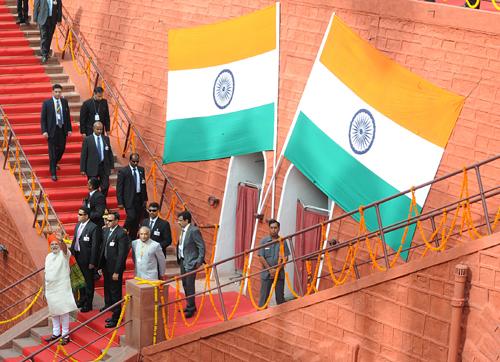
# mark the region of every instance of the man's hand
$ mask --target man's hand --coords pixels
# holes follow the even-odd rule
[[[120,274],[114,273],[112,275],[112,280],[117,281],[118,281],[119,275]]]
[[[49,133],[45,132],[42,134],[45,139],[48,139],[48,134]]]
[[[275,279],[274,278],[276,273],[276,269],[274,268],[270,269],[269,270],[269,271],[271,278]]]
[[[67,134],[68,137],[71,136],[72,132],[70,130]]]
[[[81,174],[83,176],[87,175],[86,174],[86,173],[82,171]]]
[[[121,204],[119,204],[117,206],[119,209],[123,209],[125,207]]]
[[[95,266],[93,264],[89,264],[88,269],[94,269]]]

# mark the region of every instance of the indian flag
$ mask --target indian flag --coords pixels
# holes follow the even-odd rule
[[[332,17],[300,102],[299,107],[284,148],[284,155],[307,177],[320,189],[346,211],[356,210],[360,205],[365,205],[398,193],[434,178],[448,140],[464,103],[463,97],[444,90],[419,77],[390,59],[359,37],[336,16]],[[382,224],[386,226],[407,219],[410,203],[410,194],[381,205]],[[400,247],[403,229],[385,235],[387,244],[395,251]],[[368,228],[372,231],[378,229],[377,217],[373,209],[365,215]],[[424,204],[430,188],[424,188],[415,193],[420,209]],[[410,246],[413,233],[411,229],[403,248]],[[407,257],[407,251],[401,255]]]
[[[163,157],[164,163],[215,159],[274,149],[278,93],[279,55],[278,43],[279,3],[272,6],[235,19],[194,28],[173,30],[169,31],[168,46],[169,59],[166,136]]]

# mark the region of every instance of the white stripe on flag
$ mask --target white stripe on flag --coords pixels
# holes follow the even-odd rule
[[[401,191],[433,179],[444,150],[394,122],[367,104],[333,74],[322,64],[318,62],[314,65],[299,107],[322,131],[356,159],[395,188]],[[375,138],[372,146],[367,153],[359,155],[352,151],[349,141],[349,130],[351,121],[356,112],[363,108],[369,110],[375,119]],[[417,203],[422,206],[429,190],[429,186],[416,192]],[[394,148],[395,144],[405,147]]]
[[[207,68],[168,72],[167,120],[182,119],[196,117],[204,117],[238,111],[276,102],[276,90],[278,86],[278,52],[275,50],[239,61]],[[234,93],[230,104],[224,109],[218,108],[214,102],[213,93],[214,83],[219,73],[225,69],[229,69],[234,75]]]

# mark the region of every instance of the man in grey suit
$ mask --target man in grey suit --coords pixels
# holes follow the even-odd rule
[[[180,267],[181,274],[188,273],[194,271],[204,264],[205,248],[205,244],[199,229],[191,223],[192,218],[190,212],[185,211],[178,214],[178,223],[181,229],[179,240],[177,247],[177,260]],[[195,297],[193,296],[195,293],[195,285],[196,273],[182,278],[182,282],[185,295],[187,297],[187,304],[184,310],[185,316],[187,318],[191,318],[196,311]]]
[[[53,35],[55,30],[56,24],[62,22],[62,0],[34,0],[33,18],[34,22],[38,24],[40,30],[41,48],[42,64],[46,63],[48,59]]]

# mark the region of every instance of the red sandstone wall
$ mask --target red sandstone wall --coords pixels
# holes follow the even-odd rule
[[[7,256],[0,254],[0,290],[8,286],[37,269],[30,254],[26,249],[23,237],[21,235],[10,214],[11,210],[5,203],[3,199],[0,198],[0,233],[0,243],[6,246],[9,252]],[[29,279],[22,283],[21,287],[15,287],[4,293],[0,297],[0,312],[39,289],[43,278],[39,275]],[[5,312],[1,312],[0,320],[6,320],[19,313],[31,302],[32,298],[28,298],[23,302]],[[0,326],[0,334],[8,329],[24,318],[23,316],[19,320],[6,324]],[[38,302],[31,310],[28,315],[41,308],[43,298],[39,298]]]
[[[486,12],[408,0],[384,0],[362,1],[336,0],[329,1],[290,0],[281,2],[281,41],[278,149],[283,144],[329,19],[334,11],[364,38],[393,59],[432,82],[467,97],[464,108],[451,137],[438,172],[438,176],[499,153],[500,147],[500,12]],[[121,92],[126,95],[142,134],[160,157],[162,152],[165,122],[165,104],[167,89],[167,33],[169,29],[209,23],[247,13],[274,3],[266,0],[158,0],[139,3],[131,0],[94,0],[90,7],[77,0],[65,0],[64,3],[98,56],[98,63]],[[166,168],[178,189],[199,221],[204,224],[218,223],[220,209],[209,208],[206,201],[210,194],[222,199],[228,160],[170,165]],[[457,177],[451,181],[433,186],[425,208],[432,208],[456,200],[460,192],[461,178]],[[487,188],[497,184],[500,177],[499,164],[483,168],[482,173]],[[356,232],[356,225],[345,222],[334,229],[342,241]],[[289,163],[284,162],[277,178],[276,206],[279,201],[283,179]],[[471,193],[477,192],[474,175],[470,173]],[[481,221],[481,213],[474,207],[474,221]],[[488,206],[492,215],[498,205],[498,200]],[[361,251],[360,260],[367,260],[367,254]],[[340,215],[342,210],[336,209],[334,215]],[[210,232],[206,232],[206,239],[211,240]],[[266,217],[271,215],[268,205]],[[261,227],[260,236],[267,228]]]
[[[348,294],[294,310],[274,315],[267,319],[222,333],[209,336],[204,335],[198,340],[160,352],[162,344],[156,348],[156,354],[150,346],[145,354],[144,361],[174,361],[178,360],[201,361],[349,361],[358,348],[358,361],[402,362],[407,361],[447,361],[451,308],[450,303],[453,295],[455,266],[460,263],[469,265],[467,300],[463,321],[465,332],[463,336],[464,344],[460,361],[496,361],[500,356],[500,343],[498,327],[500,320],[500,244],[417,272]]]

